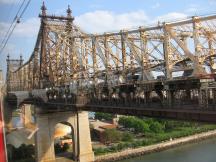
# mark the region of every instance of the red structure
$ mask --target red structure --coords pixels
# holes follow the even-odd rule
[[[4,134],[5,136],[4,131],[4,127],[3,112],[3,106],[1,98],[0,101],[1,102],[0,105],[0,162],[6,162],[6,150],[4,136],[5,138]]]

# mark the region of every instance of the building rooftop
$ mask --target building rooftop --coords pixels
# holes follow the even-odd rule
[[[112,129],[117,127],[117,125],[102,121],[98,120],[90,120],[90,124],[93,126],[93,129],[97,130],[101,132],[102,132],[106,129]]]

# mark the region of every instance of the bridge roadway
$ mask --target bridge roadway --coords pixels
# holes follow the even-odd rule
[[[8,102],[16,106],[25,103],[36,105],[44,111],[40,111],[44,113],[67,111],[83,111],[81,110],[96,112],[103,112],[127,115],[146,116],[150,117],[165,118],[184,120],[190,120],[208,122],[216,122],[216,110],[214,90],[215,90],[215,81],[211,79],[194,79],[186,80],[177,80],[164,83],[160,81],[142,84],[138,83],[134,84],[126,84],[118,85],[115,90],[118,89],[118,93],[116,92],[109,96],[102,90],[108,87],[101,87],[101,95],[100,93],[95,96],[93,93],[82,90],[82,93],[74,94],[72,90],[68,92],[64,89],[47,90],[43,89],[27,91],[8,92]],[[145,89],[149,89],[151,86],[151,90],[148,90],[149,93],[143,93],[145,94],[136,96],[138,92],[134,92],[134,87],[136,90],[139,86]],[[178,96],[185,95],[186,90],[190,91],[187,96],[180,97]],[[169,92],[172,91],[171,97],[169,97]],[[168,86],[169,90],[164,89]],[[206,88],[202,88],[204,84]],[[183,91],[183,94],[179,93]],[[174,89],[172,89],[174,84]]]

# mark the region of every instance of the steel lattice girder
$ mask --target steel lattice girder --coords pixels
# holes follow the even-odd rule
[[[73,19],[66,17],[62,17],[43,15],[41,18],[41,24],[34,50],[29,60],[17,69],[11,71],[10,80],[15,83],[16,81],[24,89],[31,89],[55,86],[65,85],[78,80],[83,83],[97,85],[102,81],[111,86],[117,84],[117,80],[126,80],[134,75],[141,75],[139,81],[149,81],[153,80],[160,74],[164,75],[166,79],[171,79],[175,77],[174,72],[183,72],[182,76],[197,76],[215,72],[216,36],[215,37],[216,15],[189,18],[185,20],[173,22],[160,23],[155,26],[147,27],[143,27],[133,30],[124,30],[115,33],[93,34],[87,34],[78,27],[73,24]],[[205,71],[205,66],[211,71]]]

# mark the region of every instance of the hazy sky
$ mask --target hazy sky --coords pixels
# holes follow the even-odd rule
[[[99,33],[109,31],[117,31],[121,29],[125,29],[148,25],[160,21],[176,19],[179,19],[195,15],[203,15],[216,13],[216,0],[44,0],[47,8],[47,12],[51,14],[61,15],[65,15],[66,13],[67,6],[70,5],[73,12],[73,16],[75,17],[75,23],[83,30],[87,32]],[[22,18],[20,24],[18,24],[4,51],[0,56],[0,67],[5,71],[6,63],[5,59],[8,53],[14,58],[18,58],[21,52],[26,61],[31,54],[35,43],[40,23],[38,16],[39,15],[42,2],[41,0],[32,0],[28,8]],[[0,0],[0,42],[1,42],[10,24],[13,20],[22,0]]]

